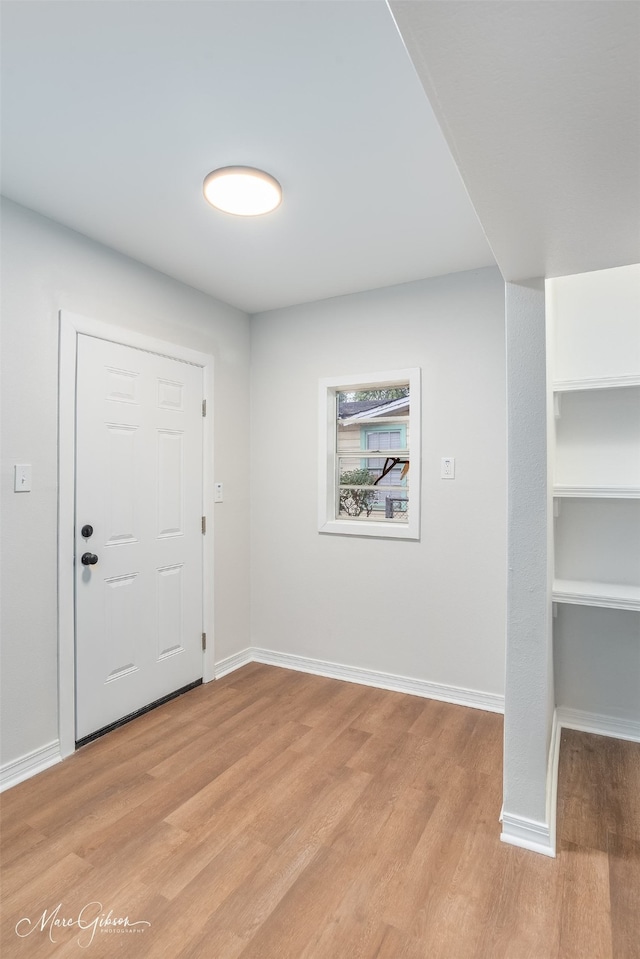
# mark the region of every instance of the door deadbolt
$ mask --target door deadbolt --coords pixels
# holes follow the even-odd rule
[[[81,530],[82,537],[86,539],[90,538],[93,534],[94,530],[91,525],[84,525]]]
[[[81,563],[86,566],[93,565],[97,564],[98,560],[98,556],[89,552],[87,552],[82,555],[81,559]]]

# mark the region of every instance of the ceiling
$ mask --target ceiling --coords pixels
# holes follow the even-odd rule
[[[640,4],[635,0],[529,0],[525,2],[498,0],[390,0],[390,5],[426,91],[438,117],[502,273],[506,280],[565,275],[640,262]]]
[[[445,141],[384,0],[350,2],[257,0],[148,2],[6,0],[2,4],[2,192],[7,197],[250,313],[495,263]],[[283,184],[284,204],[271,216],[243,219],[216,212],[202,200],[202,179],[215,167],[238,164],[256,166],[273,174]]]
[[[495,0],[390,0],[402,39],[385,0],[2,0],[2,192],[11,199],[250,313],[497,263],[507,280],[579,272],[640,261],[640,74],[638,69],[639,3],[613,0]],[[202,199],[202,179],[215,167],[235,164],[257,166],[277,176],[284,189],[284,204],[269,216],[241,220],[212,210]]]

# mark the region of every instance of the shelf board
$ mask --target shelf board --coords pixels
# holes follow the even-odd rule
[[[581,498],[601,498],[634,499],[640,498],[640,487],[636,486],[574,486],[558,484],[553,487],[553,497]]]
[[[553,582],[552,602],[576,605],[582,605],[631,610],[640,610],[640,586],[636,586],[588,581],[580,581],[557,579]]]
[[[630,374],[621,376],[607,377],[598,377],[569,380],[558,380],[554,382],[553,387],[554,392],[558,393],[576,391],[586,391],[602,389],[617,389],[640,386],[640,374]]]

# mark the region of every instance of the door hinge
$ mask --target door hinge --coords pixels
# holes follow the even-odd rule
[[[202,416],[206,418],[207,412],[207,403],[206,399],[202,399]]]
[[[204,631],[202,634],[202,650],[205,651],[207,647],[207,639],[206,634]]]
[[[206,534],[206,516],[202,516],[201,521],[202,534]]]

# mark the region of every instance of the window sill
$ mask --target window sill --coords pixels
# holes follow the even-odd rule
[[[346,520],[329,520],[319,525],[319,532],[332,534],[358,536],[375,537],[387,539],[405,539],[417,541],[420,539],[419,530],[415,529],[410,523],[403,523],[391,524],[387,521],[383,522],[378,522],[370,520]]]

